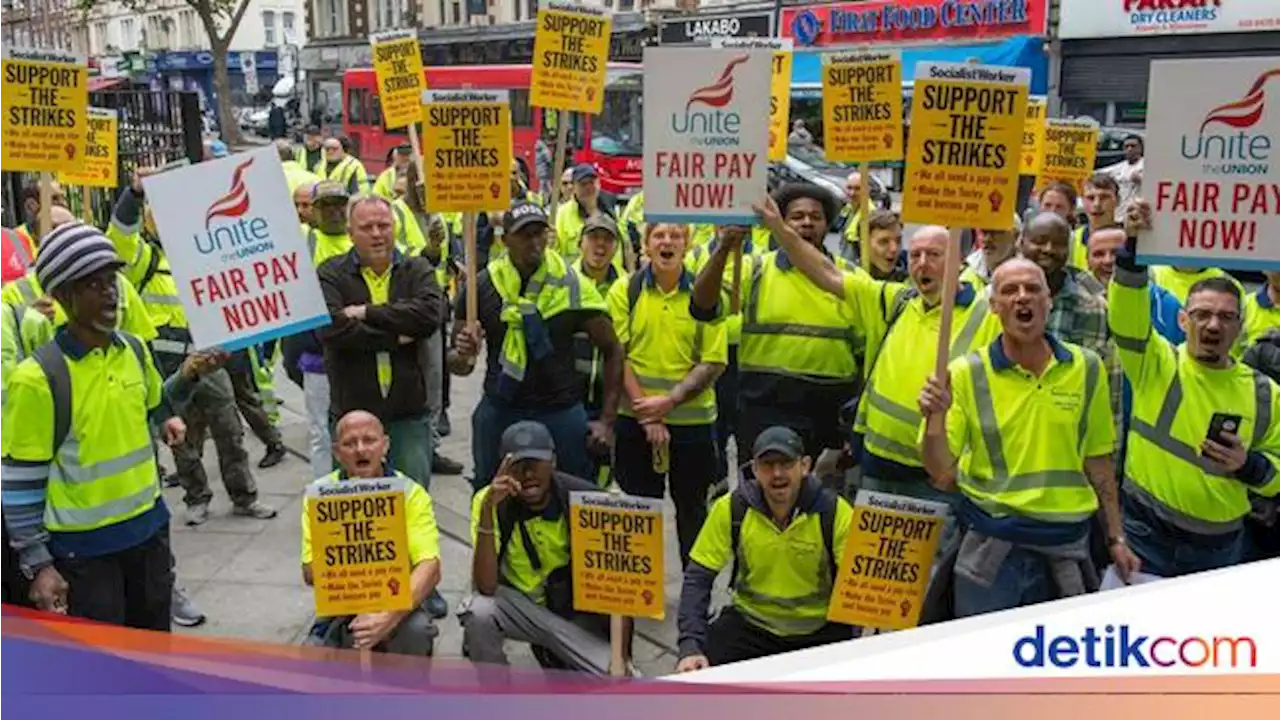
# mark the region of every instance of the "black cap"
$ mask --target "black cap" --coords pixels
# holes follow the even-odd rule
[[[791,460],[796,460],[806,455],[803,442],[799,435],[792,429],[782,426],[773,426],[766,429],[757,436],[753,448],[753,458],[758,459],[771,452],[781,454]]]
[[[321,134],[321,129],[318,125],[312,124],[308,124],[304,130],[304,134],[312,135]]]
[[[582,163],[575,166],[572,170],[571,178],[575,183],[587,178],[594,178],[598,177],[598,173],[595,167],[588,163]]]
[[[539,205],[529,202],[521,201],[512,205],[510,209],[505,213],[503,220],[503,229],[505,234],[511,234],[516,233],[533,224],[539,224],[546,227],[550,224],[546,213]]]
[[[530,459],[549,461],[554,459],[555,447],[553,438],[546,426],[536,421],[520,421],[510,426],[503,432],[500,442],[500,454],[504,456],[510,455],[514,461]]]

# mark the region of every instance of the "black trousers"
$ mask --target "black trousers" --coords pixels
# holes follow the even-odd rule
[[[675,507],[682,568],[687,565],[689,554],[708,514],[707,493],[720,468],[714,425],[670,426],[669,470],[666,476],[653,471],[652,450],[641,425],[633,418],[620,416],[616,421],[614,471],[618,484],[627,494],[661,499],[668,484]]]
[[[852,639],[854,626],[833,623],[828,623],[812,634],[799,636],[778,636],[761,629],[747,621],[737,609],[730,605],[724,608],[717,619],[709,626],[706,653],[709,663],[713,666],[774,655]]]
[[[74,616],[127,627],[168,632],[171,628],[171,606],[174,578],[167,523],[159,532],[139,545],[110,555],[88,558],[65,559],[56,561],[56,568],[69,585],[68,614]]]
[[[738,415],[738,386],[737,345],[728,345],[728,359],[725,369],[717,379],[715,385],[717,408],[717,417],[716,426],[719,455],[719,469],[717,473],[717,480],[726,480],[729,474],[727,448],[729,437],[735,437]],[[750,449],[739,446],[738,451],[739,462],[750,456]],[[727,484],[724,489],[727,493]]]

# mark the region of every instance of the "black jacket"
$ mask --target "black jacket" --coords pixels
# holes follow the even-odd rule
[[[442,321],[443,298],[429,261],[420,257],[407,257],[397,254],[392,266],[389,296],[387,304],[372,305],[370,291],[362,275],[356,250],[330,259],[319,267],[319,279],[333,324],[317,332],[324,347],[325,368],[331,384],[330,412],[335,418],[355,409],[371,411],[385,422],[422,416],[428,411],[424,371],[420,362],[419,343],[438,329]],[[384,399],[377,377],[377,355],[383,352],[391,354],[392,384]],[[367,305],[365,320],[352,320],[343,315],[343,307]],[[400,343],[401,336],[411,338],[416,342]]]
[[[1270,378],[1280,384],[1280,329],[1273,329],[1266,334],[1245,351],[1243,358],[1244,362]]]

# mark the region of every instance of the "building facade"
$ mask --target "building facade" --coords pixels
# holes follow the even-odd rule
[[[1058,30],[1062,48],[1061,93],[1064,115],[1091,116],[1105,125],[1145,126],[1150,65],[1152,60],[1280,55],[1280,0],[1206,0],[1169,3],[1163,0],[1064,0],[1061,4]]]

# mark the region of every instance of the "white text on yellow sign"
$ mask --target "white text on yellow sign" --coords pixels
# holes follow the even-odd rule
[[[560,2],[552,2],[539,9],[535,37],[530,104],[539,107],[598,114],[602,109],[612,22],[611,16],[601,9]]]
[[[574,610],[585,612],[663,619],[665,608],[664,592],[662,504],[658,500],[605,493],[579,493],[571,495],[570,531],[571,535]]]
[[[421,93],[425,86],[422,58],[416,31],[410,30],[399,30],[371,35],[372,56],[378,83],[381,108],[385,126],[390,129],[405,127],[417,122],[420,118]]]
[[[0,161],[6,171],[45,171],[78,170],[83,165],[87,132],[88,72],[84,59],[57,51],[29,50],[7,46],[3,48],[3,81],[0,87],[0,102],[3,106],[3,120],[0,136],[3,157]]]
[[[897,51],[824,55],[822,68],[824,149],[827,159],[839,162],[893,161],[902,159],[903,124],[900,55]]]
[[[405,501],[405,477],[371,480],[320,480],[309,485],[306,492],[307,515],[312,543],[312,571],[317,615],[323,617],[412,610]]]
[[[507,210],[511,201],[510,175],[512,162],[509,93],[505,91],[428,91],[423,93],[423,147],[428,207],[437,212],[478,212]]]
[[[98,187],[114,188],[118,186],[118,122],[117,111],[113,109],[90,107],[88,111],[88,129],[83,167],[78,171],[60,172],[59,179],[61,183]]]
[[[904,222],[1002,230],[1011,229],[1017,201],[1017,188],[1030,70],[1020,68],[966,64],[920,62],[916,70],[902,215]]]
[[[860,491],[856,499],[852,525],[845,544],[843,560],[831,598],[827,619],[835,622],[886,629],[913,628],[918,622],[932,567],[945,520],[946,507],[939,504],[882,493]]]

